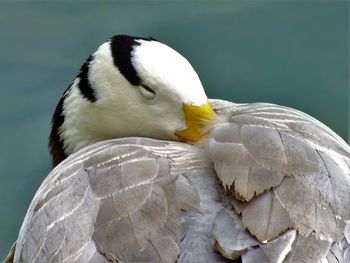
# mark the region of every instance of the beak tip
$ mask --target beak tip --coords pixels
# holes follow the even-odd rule
[[[204,130],[207,125],[215,118],[216,114],[211,107],[208,101],[203,104],[198,106],[189,104],[183,104],[183,109],[185,117],[186,123],[186,129],[176,131],[175,134],[179,139],[180,141],[189,142],[196,142],[202,139],[205,134]]]

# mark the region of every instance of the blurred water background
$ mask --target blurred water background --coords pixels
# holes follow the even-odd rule
[[[81,64],[100,44],[114,34],[127,34],[139,36],[151,36],[173,47],[188,58],[198,73],[209,97],[226,99],[237,102],[269,102],[286,105],[304,111],[325,123],[345,139],[348,133],[349,75],[348,61],[349,57],[349,1],[313,1],[231,1],[219,2],[186,1],[172,2],[168,1],[128,2],[91,1],[31,2],[0,2],[0,77],[1,83],[0,126],[0,258],[4,257],[17,235],[26,210],[36,190],[51,168],[47,147],[50,119],[55,106],[64,89],[76,75]]]

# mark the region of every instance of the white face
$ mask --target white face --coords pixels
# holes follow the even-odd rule
[[[132,62],[139,75],[146,85],[160,92],[165,91],[168,95],[177,97],[182,103],[193,104],[198,106],[206,102],[207,98],[199,78],[189,62],[177,52],[169,47],[159,42],[151,41],[137,40],[142,45],[136,46],[133,53]]]
[[[109,43],[104,43],[94,54],[94,59],[90,62],[89,77],[90,83],[96,92],[97,101],[93,103],[88,102],[82,98],[74,85],[64,105],[65,121],[61,129],[66,149],[70,153],[96,141],[118,137],[140,136],[161,139],[178,140],[174,133],[178,130],[186,128],[186,123],[183,108],[183,104],[201,105],[207,101],[202,85],[196,73],[188,61],[178,53],[169,47],[156,41],[136,40],[141,44],[134,47],[131,62],[142,82],[147,88],[133,85],[119,72],[118,68],[114,65]],[[74,112],[76,114],[68,114]]]

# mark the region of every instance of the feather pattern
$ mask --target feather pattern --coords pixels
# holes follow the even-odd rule
[[[212,106],[222,118],[209,129],[206,139],[196,145],[139,138],[123,138],[100,142],[71,155],[51,172],[39,188],[29,208],[20,231],[14,254],[14,262],[211,262],[224,262],[240,257],[244,263],[267,262],[341,263],[350,261],[350,167],[350,148],[344,141],[327,127],[306,114],[284,107],[264,103],[238,104],[217,100],[210,100]]]
[[[104,262],[109,260],[113,262],[174,262],[179,254],[179,242],[182,236],[181,224],[176,195],[176,191],[183,192],[190,188],[192,193],[182,197],[181,202],[190,206],[196,206],[196,192],[188,182],[176,184],[177,178],[186,171],[209,167],[201,150],[192,146],[174,142],[165,142],[148,139],[129,138],[99,143],[74,154],[55,169],[44,181],[33,200],[27,214],[19,234],[14,262]]]
[[[350,202],[350,172],[349,168],[350,148],[342,139],[327,127],[311,117],[294,109],[265,103],[237,104],[214,100],[212,104],[218,112],[226,116],[226,120],[213,126],[204,144],[209,157],[213,162],[217,175],[226,191],[226,203],[241,215],[242,223],[246,230],[260,242],[259,247],[242,254],[242,262],[256,262],[257,258],[271,262],[320,262],[339,253],[338,259],[346,257],[346,250],[349,246],[349,242],[346,238],[350,216],[349,212]],[[288,241],[289,251],[284,249],[271,252],[269,248],[290,229],[296,230],[293,240]],[[336,245],[339,240],[343,240],[343,246]]]

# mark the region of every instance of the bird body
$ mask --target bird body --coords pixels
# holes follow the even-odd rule
[[[350,262],[350,147],[337,135],[323,124],[302,112],[278,105],[263,103],[240,104],[219,100],[207,100],[197,75],[187,61],[179,54],[155,40],[118,36],[101,46],[98,50],[83,66],[80,73],[63,96],[54,114],[51,138],[51,151],[56,168],[45,179],[34,197],[23,222],[14,251],[14,262],[226,262],[240,257],[243,263],[264,262],[298,262],[313,263]]]

